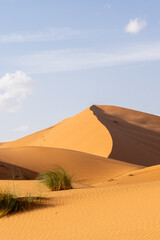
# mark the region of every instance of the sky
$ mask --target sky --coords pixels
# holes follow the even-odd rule
[[[160,115],[160,17],[159,13],[160,5],[160,0],[136,0],[132,1],[124,0],[112,0],[108,1],[102,0],[84,0],[78,1],[70,0],[0,0],[0,123],[0,142],[13,140],[51,126],[66,118],[73,116],[93,104],[112,105],[133,109],[153,114]]]

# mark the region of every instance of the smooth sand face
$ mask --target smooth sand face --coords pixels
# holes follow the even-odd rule
[[[112,147],[112,140],[111,136],[109,132],[98,120],[94,115],[92,111],[89,108],[78,114],[75,116],[65,120],[54,126],[23,138],[16,141],[4,144],[2,147],[8,147],[31,146],[52,147],[57,148],[68,149],[77,151],[84,152],[100,156],[107,157],[111,153]]]
[[[123,162],[105,158],[93,155],[80,152],[62,149],[58,149],[42,147],[19,147],[15,148],[8,148],[0,149],[0,155],[3,160],[4,164],[7,160],[7,163],[11,163],[21,167],[21,173],[18,174],[18,167],[15,167],[15,170],[20,178],[23,174],[23,170],[22,168],[30,170],[34,172],[36,177],[36,173],[41,172],[52,169],[56,166],[61,166],[68,170],[75,180],[82,183],[87,184],[93,184],[98,182],[107,181],[113,177],[137,169],[142,168],[141,166],[132,164],[124,163]]]
[[[160,132],[160,118],[156,116],[118,107],[108,106],[92,106],[74,117],[67,119],[52,127],[12,142],[0,144],[0,179],[22,179],[28,176],[33,179],[38,173],[52,168],[56,165],[64,167],[73,177],[74,182],[73,185],[75,189],[57,192],[50,192],[45,186],[40,184],[35,180],[0,180],[0,189],[4,189],[8,188],[22,196],[27,193],[38,194],[50,198],[42,208],[0,219],[1,238],[4,240],[23,239],[37,240],[41,239],[45,240],[52,239],[59,240],[63,239],[74,240],[79,239],[94,240],[144,240],[160,240],[160,231],[159,229],[160,217],[158,213],[160,206]]]

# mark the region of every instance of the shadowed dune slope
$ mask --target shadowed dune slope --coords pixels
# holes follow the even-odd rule
[[[110,133],[112,137],[113,144],[112,151],[109,157],[123,161],[141,165],[145,166],[149,166],[153,165],[160,164],[160,133],[159,129],[160,123],[160,117],[140,112],[132,110],[117,107],[109,106],[96,106],[92,105],[91,109],[99,121],[107,128]]]
[[[37,174],[37,172],[35,172],[30,169],[31,170],[18,166],[14,165],[16,164],[11,164],[6,162],[0,161],[0,179],[7,179],[5,180],[10,179],[14,180],[17,179],[21,180],[28,179],[33,179]]]
[[[54,126],[49,128],[33,134],[12,142],[5,143],[0,145],[3,148],[7,147],[32,146],[50,147],[68,149],[92,154],[105,157],[108,157],[112,149],[112,139],[108,131],[94,115],[92,111],[88,108],[75,116],[67,119]]]
[[[105,111],[108,114],[125,121],[138,126],[160,133],[160,117],[155,115],[142,112],[125,108],[113,106],[105,105],[95,105]]]
[[[121,175],[133,170],[141,168],[142,167],[131,164],[125,163],[118,161],[97,156],[80,152],[68,150],[42,147],[21,147],[17,148],[8,148],[0,149],[1,162],[6,163],[14,164],[19,167],[26,168],[35,172],[42,172],[53,168],[58,165],[63,167],[68,170],[69,174],[73,174],[74,180],[87,184],[91,184],[107,180],[114,177]]]

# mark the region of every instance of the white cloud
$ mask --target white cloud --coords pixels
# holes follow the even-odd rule
[[[133,19],[130,19],[130,20],[126,27],[125,26],[125,31],[132,34],[136,34],[140,32],[142,30],[147,26],[146,20],[145,19],[141,20],[140,20],[137,18]]]
[[[27,132],[31,130],[31,128],[27,125],[23,125],[19,126],[13,129],[14,132]]]
[[[160,42],[148,44],[138,45],[131,45],[127,47],[114,49],[115,50],[104,50],[98,51],[87,49],[73,49],[57,50],[45,52],[40,52],[32,55],[28,55],[21,57],[14,58],[10,64],[15,65],[16,64],[26,71],[32,73],[46,73],[63,72],[81,70],[86,69],[106,67],[110,67],[120,65],[136,63],[142,62],[153,61],[160,61]]]
[[[23,72],[21,71],[17,71],[16,73],[12,74],[6,73],[0,80],[0,111],[15,112],[19,110],[21,106],[23,101],[26,97],[28,93],[30,93],[33,87],[32,79]]]
[[[5,42],[3,43],[12,42],[35,42],[48,41],[52,41],[61,40],[70,39],[83,33],[82,32],[82,31],[75,30],[70,28],[47,28],[46,30],[29,33],[13,33],[0,35],[0,42]]]

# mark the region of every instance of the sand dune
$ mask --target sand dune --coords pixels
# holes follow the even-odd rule
[[[24,168],[16,165],[15,163],[11,164],[8,162],[10,162],[9,160],[6,162],[0,161],[0,179],[32,179],[39,173],[32,171],[34,170]],[[10,156],[11,158],[13,157],[11,156]]]
[[[75,189],[57,192],[50,192],[44,185],[40,184],[35,180],[0,180],[0,189],[4,189],[9,188],[22,196],[27,193],[40,194],[49,198],[49,201],[41,208],[4,218],[0,220],[1,238],[4,240],[22,239],[41,240],[55,239],[59,240],[63,239],[74,240],[125,240],[156,240],[160,239],[160,217],[158,213],[160,206],[160,132],[160,117],[128,109],[110,106],[96,106],[94,105],[75,116],[65,120],[54,126],[12,142],[4,143],[0,143],[0,179],[18,179],[33,178],[40,172],[53,168],[58,165],[64,167],[73,177],[73,185]]]
[[[6,143],[0,146],[1,148],[8,147],[31,146],[52,147],[57,148],[68,149],[77,151],[84,152],[100,156],[108,157],[112,149],[112,139],[108,131],[98,120],[94,115],[92,111],[89,108],[73,117],[67,119],[54,126],[36,133],[12,142]]]
[[[93,105],[75,116],[67,119],[51,127],[12,142],[4,143],[0,144],[0,160],[6,164],[12,164],[12,170],[14,165],[15,172],[20,167],[33,172],[28,175],[34,177],[37,173],[51,168],[56,165],[61,165],[71,172],[75,174],[80,181],[94,183],[121,175],[130,171],[146,166],[150,166],[160,164],[160,134],[159,129],[160,118],[157,116],[119,107],[107,106],[97,106]],[[1,179],[8,178],[7,169],[1,175]],[[23,169],[21,169],[23,175],[25,175]],[[116,162],[110,159],[116,159]],[[6,171],[6,177],[3,175]],[[8,172],[10,171],[8,167]]]
[[[116,177],[112,182],[112,184],[117,184],[122,183],[120,184],[129,183],[134,183],[147,182],[160,181],[160,165],[156,165],[154,166],[148,167],[141,169],[129,172],[123,175]]]
[[[112,137],[113,145],[111,153],[109,157],[123,161],[141,165],[148,166],[160,164],[160,134],[159,130],[160,122],[160,117],[131,110],[121,108],[105,106],[92,106],[91,109],[96,117],[107,129],[110,133]],[[153,126],[155,122],[155,127],[153,132]],[[145,124],[143,123],[145,118]],[[154,130],[157,129],[157,131]]]
[[[73,117],[69,118],[54,126],[12,142],[6,143],[0,145],[1,148],[7,148],[25,146],[30,146],[49,147],[67,149],[88,153],[104,157],[109,157],[114,159],[136,164],[139,165],[149,166],[153,165],[160,164],[160,118],[157,116],[123,108],[110,106],[96,106],[94,105]]]
[[[95,105],[105,111],[105,113],[109,115],[120,119],[126,122],[128,122],[134,125],[148,129],[152,131],[154,130],[156,132],[160,132],[160,117],[155,115],[150,114],[138,111],[120,107],[104,105]]]
[[[8,148],[0,149],[1,162],[5,163],[9,163],[13,165],[30,170],[36,173],[34,175],[35,177],[37,172],[40,172],[54,168],[57,165],[61,166],[68,170],[71,175],[75,176],[75,180],[87,184],[91,184],[103,181],[118,176],[119,174],[123,174],[129,171],[141,168],[141,166],[132,164],[125,163],[111,159],[107,159],[102,157],[70,150],[49,148],[43,147],[21,147],[17,148]],[[17,172],[18,167],[15,167]]]

